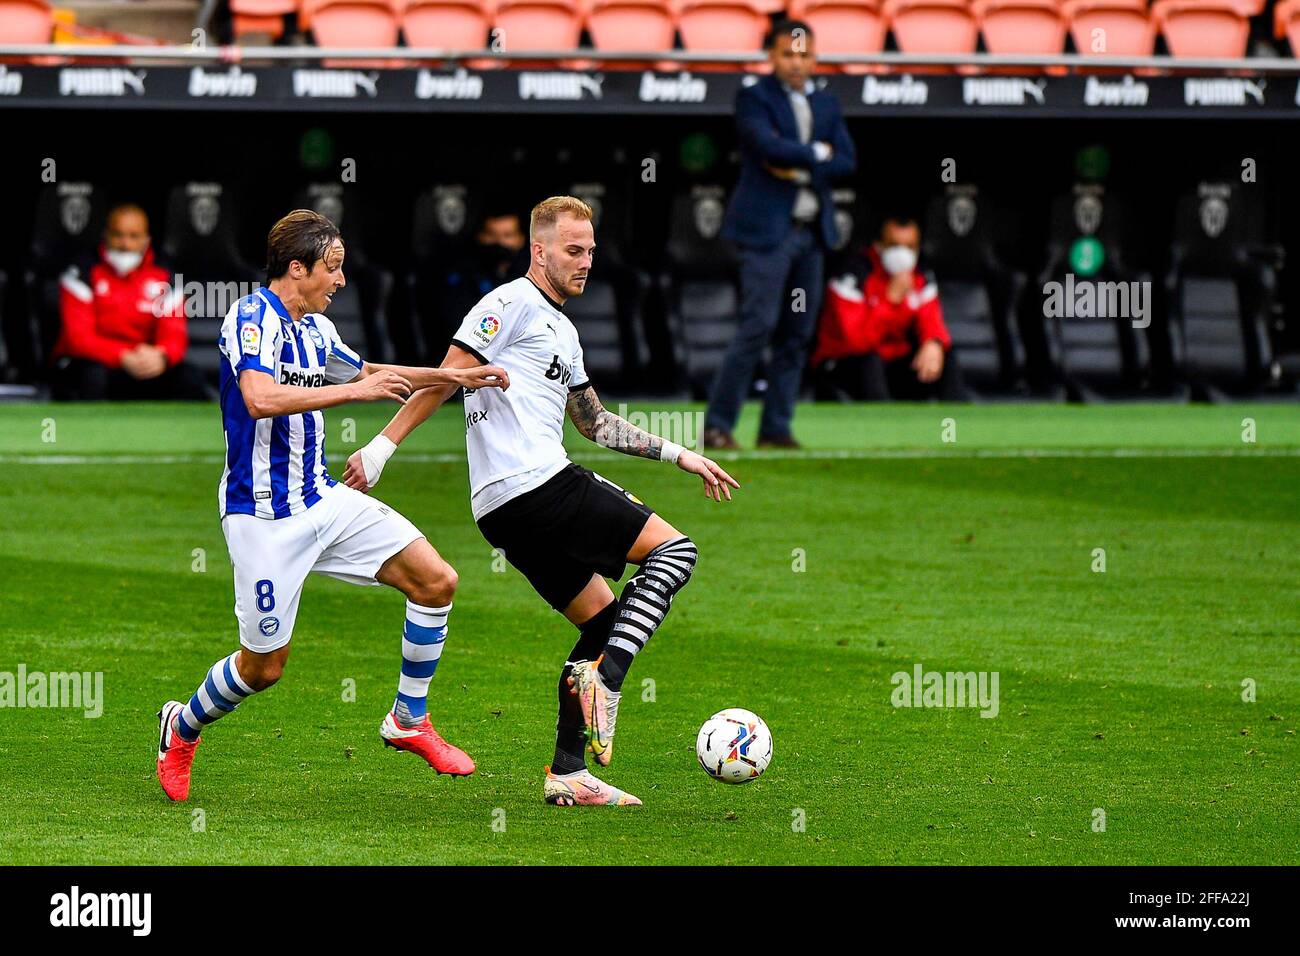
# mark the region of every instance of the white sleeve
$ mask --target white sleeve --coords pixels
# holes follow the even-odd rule
[[[579,391],[588,387],[590,383],[585,367],[583,351],[580,343],[575,336],[575,343],[571,366],[572,373],[569,388],[570,392]]]
[[[485,364],[494,362],[507,345],[516,339],[527,324],[532,311],[525,303],[513,303],[502,311],[496,302],[486,305],[482,301],[467,314],[451,341],[455,345],[472,354]]]
[[[281,324],[279,315],[256,295],[237,301],[227,313],[223,325],[223,350],[235,376],[247,369],[255,369],[274,376],[281,339]]]
[[[340,384],[352,381],[362,370],[364,363],[358,352],[343,342],[335,326],[323,316],[317,315],[314,320],[325,338],[327,354],[324,375],[327,381],[334,384]]]

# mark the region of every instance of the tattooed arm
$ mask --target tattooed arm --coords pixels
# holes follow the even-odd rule
[[[567,411],[576,428],[583,436],[600,445],[628,455],[650,459],[673,461],[680,469],[703,478],[705,495],[718,502],[731,499],[731,488],[740,488],[739,484],[713,461],[672,442],[646,432],[604,408],[592,387],[588,386],[570,393],[567,403]]]
[[[650,434],[604,408],[592,386],[587,387],[570,393],[567,404],[568,414],[577,429],[583,436],[597,444],[628,455],[660,461],[665,441],[657,436]]]

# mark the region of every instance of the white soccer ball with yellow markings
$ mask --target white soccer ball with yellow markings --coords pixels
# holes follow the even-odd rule
[[[770,763],[773,752],[773,738],[767,725],[757,714],[741,708],[731,708],[716,713],[703,724],[697,737],[697,756],[703,769],[714,779],[735,784],[747,782],[760,776]]]

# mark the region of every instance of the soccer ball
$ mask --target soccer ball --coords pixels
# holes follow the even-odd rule
[[[696,751],[700,766],[714,779],[733,784],[743,783],[756,778],[764,772],[770,762],[773,751],[773,741],[771,733],[765,722],[753,712],[739,708],[731,708],[716,713],[703,724],[697,737]]]

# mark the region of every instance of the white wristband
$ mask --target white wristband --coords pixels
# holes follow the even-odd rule
[[[683,446],[667,440],[664,440],[661,447],[660,460],[669,462],[676,463],[681,453],[685,450]]]
[[[360,452],[364,474],[368,486],[373,487],[378,481],[385,465],[397,448],[396,444],[382,434],[375,436]]]

